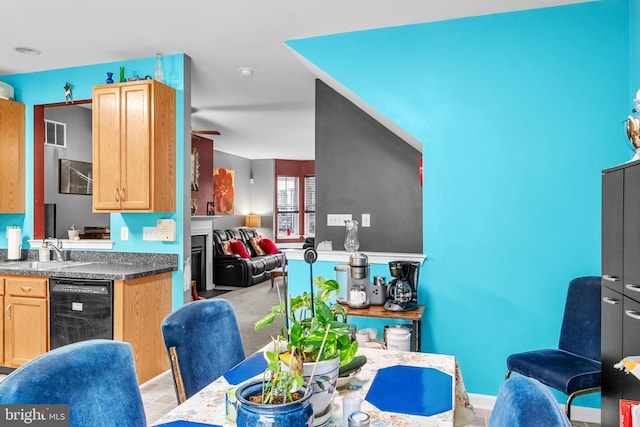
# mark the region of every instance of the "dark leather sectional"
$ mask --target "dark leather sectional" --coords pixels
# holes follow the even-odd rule
[[[237,228],[222,230],[218,229],[214,230],[213,238],[214,252],[214,281],[217,286],[231,286],[248,287],[268,279],[271,271],[278,268],[282,268],[286,261],[285,254],[281,252],[276,254],[269,254],[258,256],[255,251],[250,242],[250,238],[260,236],[255,229],[247,228]],[[243,242],[252,258],[248,259],[244,258],[239,255],[226,255],[223,251],[221,243],[234,238]]]

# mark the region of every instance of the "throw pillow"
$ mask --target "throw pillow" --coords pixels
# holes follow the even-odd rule
[[[276,254],[280,252],[279,248],[276,246],[274,242],[267,238],[262,238],[259,242],[259,246],[268,254]]]
[[[250,255],[247,250],[243,242],[237,240],[230,243],[230,248],[233,253],[239,255],[243,258],[249,259]]]
[[[260,247],[259,243],[261,239],[260,237],[251,237],[250,240],[251,245],[255,252],[257,256],[261,256],[266,254],[264,250]]]
[[[234,254],[231,249],[230,247],[231,243],[237,241],[237,239],[233,238],[235,239],[232,239],[224,241],[221,242],[221,246],[222,250],[225,255],[232,255]]]

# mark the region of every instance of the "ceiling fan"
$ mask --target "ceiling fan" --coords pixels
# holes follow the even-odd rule
[[[191,132],[192,136],[200,136],[200,137],[204,136],[217,135],[221,135],[219,131],[213,130],[192,130]]]

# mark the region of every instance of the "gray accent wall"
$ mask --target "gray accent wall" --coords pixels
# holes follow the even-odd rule
[[[327,226],[327,214],[351,214],[359,223],[360,251],[412,253],[422,253],[422,190],[419,179],[419,162],[421,153],[320,80],[316,80],[315,172],[316,176],[316,246],[321,241],[330,240],[334,250],[344,250],[345,227]],[[361,216],[365,213],[370,214],[371,227],[362,227]]]

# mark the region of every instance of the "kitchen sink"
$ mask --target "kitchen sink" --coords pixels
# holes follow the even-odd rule
[[[94,262],[70,261],[44,261],[27,260],[23,261],[6,261],[0,264],[0,269],[21,270],[37,270],[41,271],[48,270],[55,270],[83,265],[91,264]]]

